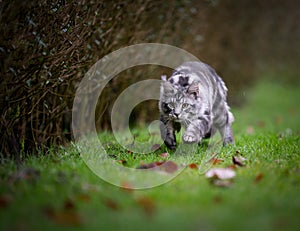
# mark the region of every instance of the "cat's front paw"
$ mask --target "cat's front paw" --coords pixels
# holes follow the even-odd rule
[[[167,147],[172,150],[175,150],[176,148],[176,140],[173,138],[168,137],[168,138],[165,139],[164,142]]]
[[[183,136],[183,141],[186,143],[194,143],[199,142],[199,139],[192,134],[190,133],[185,133]]]

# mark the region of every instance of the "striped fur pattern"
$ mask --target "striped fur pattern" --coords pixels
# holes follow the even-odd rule
[[[215,131],[219,131],[222,137],[224,145],[235,142],[232,131],[231,124],[235,119],[229,109],[226,99],[227,95],[227,89],[223,81],[217,74],[213,68],[206,64],[201,62],[186,62],[174,70],[173,74],[168,80],[166,76],[162,76],[162,82],[160,92],[160,98],[159,105],[161,125],[161,134],[166,146],[172,149],[176,149],[176,143],[175,132],[180,130],[182,126],[186,129],[182,138],[185,143],[201,143],[202,139],[210,137]]]

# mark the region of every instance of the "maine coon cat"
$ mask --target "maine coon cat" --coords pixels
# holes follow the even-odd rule
[[[207,138],[214,134],[218,130],[222,137],[223,145],[234,143],[234,139],[231,124],[235,120],[232,114],[229,110],[226,99],[227,95],[227,89],[223,81],[217,74],[213,68],[206,64],[201,62],[187,62],[176,68],[169,79],[162,75],[162,82],[160,92],[160,99],[159,103],[160,117],[162,124],[160,128],[162,137],[167,147],[171,149],[176,149],[176,141],[175,132],[180,130],[182,125],[186,128],[182,138],[185,143],[201,143],[202,138]]]

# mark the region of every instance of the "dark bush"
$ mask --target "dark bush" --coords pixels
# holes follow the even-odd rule
[[[177,46],[185,49],[214,67],[226,81],[230,89],[230,100],[235,103],[242,102],[239,90],[257,78],[259,73],[267,67],[274,70],[296,70],[298,57],[297,44],[299,40],[299,17],[297,3],[291,0],[287,1],[272,0],[266,2],[257,0],[227,1],[190,1],[186,0],[168,1],[112,1],[108,0],[98,1],[81,0],[35,1],[7,0],[1,2],[0,40],[1,76],[0,102],[1,108],[0,139],[2,156],[19,158],[21,153],[31,153],[35,150],[42,149],[54,144],[62,144],[71,138],[71,110],[76,87],[86,72],[94,63],[105,55],[119,48],[141,42],[159,42]],[[102,129],[109,129],[109,110],[111,104],[119,92],[142,75],[146,78],[168,70],[154,68],[151,76],[146,73],[147,69],[139,68],[121,73],[122,77],[112,82],[101,97],[96,111],[103,116],[97,122],[97,126]],[[153,114],[146,111],[153,111],[157,103],[152,103],[150,108],[138,110],[142,114],[135,119],[141,121],[150,120]]]

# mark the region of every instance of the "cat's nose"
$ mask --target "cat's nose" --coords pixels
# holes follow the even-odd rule
[[[174,116],[178,118],[179,114],[174,112]]]

